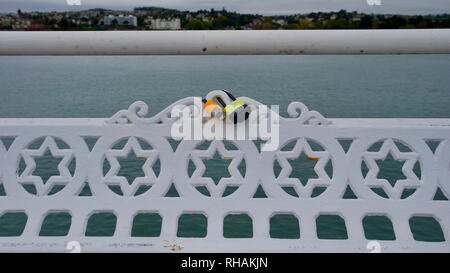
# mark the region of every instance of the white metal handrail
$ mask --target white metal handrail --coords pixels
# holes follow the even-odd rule
[[[197,55],[242,54],[427,54],[450,53],[450,29],[404,29],[402,30],[247,30],[225,31],[43,31],[6,31],[0,32],[0,55]]]

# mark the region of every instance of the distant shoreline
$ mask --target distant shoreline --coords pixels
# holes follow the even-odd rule
[[[24,12],[19,9],[14,13],[0,13],[0,30],[74,30],[78,31],[89,30],[236,30],[269,29],[273,30],[280,29],[407,29],[430,28],[450,28],[450,14],[426,15],[412,15],[361,13],[343,10],[326,12],[312,12],[303,14],[281,15],[272,16],[256,14],[242,14],[234,11],[207,9],[195,11],[185,11],[156,7],[139,7],[132,10],[118,10],[97,8],[77,11],[31,12]]]

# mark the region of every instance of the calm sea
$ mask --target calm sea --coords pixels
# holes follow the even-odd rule
[[[201,96],[214,89],[226,89],[238,96],[247,96],[269,105],[278,103],[282,115],[286,114],[287,105],[292,101],[301,101],[309,107],[322,113],[326,117],[359,118],[450,118],[450,55],[320,56],[155,56],[35,57],[0,57],[0,118],[39,117],[109,117],[120,109],[124,109],[137,100],[145,101],[149,105],[152,116],[176,100],[189,96]],[[442,241],[442,233],[434,222],[415,218],[416,233],[430,241]],[[345,229],[339,219],[327,218],[317,225],[322,237],[343,236]],[[374,222],[368,228],[369,233],[378,235],[373,239],[393,239],[387,219],[370,219]],[[292,234],[298,233],[295,221],[276,218],[273,223],[275,235]],[[0,236],[12,236],[12,230],[21,224],[19,217],[0,218]],[[232,236],[252,225],[244,218],[230,219],[226,224]],[[71,219],[55,217],[46,222],[50,234],[57,234]],[[101,226],[115,221],[107,214],[91,224],[90,235],[104,235]],[[220,159],[210,161],[213,171],[207,174],[217,179],[228,174]],[[300,162],[294,169],[293,175],[314,177],[310,164]],[[389,180],[402,178],[401,167],[392,165],[386,168],[383,175]],[[195,218],[185,221],[185,235],[194,234],[203,222]],[[45,167],[35,174],[49,177],[52,161],[45,158],[43,164],[49,164],[48,171]],[[123,175],[129,177],[139,176],[139,167],[130,166]],[[145,232],[144,218],[136,220],[136,233]]]

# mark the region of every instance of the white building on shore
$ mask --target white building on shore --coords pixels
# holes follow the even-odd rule
[[[158,18],[156,19],[152,19],[151,22],[150,29],[157,30],[177,30],[181,29],[181,21],[179,18],[171,19],[162,19]]]
[[[123,15],[116,16],[112,15],[108,15],[103,18],[104,25],[110,26],[115,24],[121,26],[137,26],[137,17],[132,15],[125,16]]]

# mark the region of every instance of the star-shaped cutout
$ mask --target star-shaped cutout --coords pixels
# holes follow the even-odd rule
[[[281,169],[280,173],[276,179],[277,183],[282,187],[293,187],[299,196],[303,198],[310,198],[315,187],[326,187],[330,186],[332,181],[325,170],[325,167],[329,161],[330,155],[328,151],[313,151],[307,141],[303,138],[299,138],[291,151],[277,151],[276,157],[282,169]],[[289,177],[292,171],[292,167],[288,160],[296,159],[301,156],[303,151],[309,159],[318,160],[313,169],[319,178],[309,178],[304,186],[299,179],[294,177],[294,178]]]
[[[60,185],[64,186],[72,180],[72,176],[68,168],[68,166],[73,158],[73,151],[70,149],[60,149],[57,145],[53,137],[47,136],[38,149],[26,149],[21,152],[21,154],[25,162],[26,166],[24,170],[17,179],[18,183],[25,184],[33,184],[36,189],[36,195],[41,196],[48,195],[49,191],[56,185]],[[62,158],[57,167],[58,168],[59,176],[50,176],[45,184],[41,177],[33,175],[33,173],[36,167],[35,157],[42,157],[46,153],[47,149],[50,150],[51,155],[55,158]]]
[[[231,163],[231,159],[226,159],[221,157],[217,150],[211,160],[202,161],[205,166],[205,173],[202,175],[206,177],[211,177],[216,185],[217,185],[220,180],[222,177],[226,177],[226,175],[222,175],[225,173],[228,174],[228,167]]]
[[[414,189],[421,186],[421,182],[414,172],[413,170],[414,166],[418,159],[418,154],[414,152],[401,152],[392,139],[386,139],[378,152],[365,152],[364,159],[369,170],[364,180],[366,185],[372,188],[382,188],[390,198],[397,200],[401,198],[404,189]],[[397,180],[394,186],[392,186],[387,179],[381,179],[377,177],[380,170],[376,160],[384,160],[390,153],[396,161],[405,161],[402,167],[402,171],[406,178],[406,179]]]
[[[146,150],[142,149],[138,141],[135,137],[130,137],[124,147],[118,150],[112,149],[105,151],[106,158],[110,164],[110,168],[102,180],[104,184],[112,186],[120,186],[122,193],[126,196],[133,196],[134,194],[142,185],[151,186],[156,183],[158,179],[155,174],[152,168],[158,157],[158,152],[154,150]],[[145,177],[137,177],[129,183],[126,177],[117,175],[120,169],[118,158],[127,158],[132,149],[137,157],[146,159],[142,167]]]
[[[228,186],[233,186],[238,187],[243,184],[244,179],[239,170],[238,167],[244,156],[244,152],[237,150],[227,150],[221,140],[213,140],[207,150],[193,150],[191,153],[191,159],[196,167],[190,179],[190,183],[194,186],[205,186],[211,194],[211,197],[221,197]],[[216,185],[211,177],[202,177],[206,169],[202,159],[212,159],[216,152],[224,159],[231,159],[231,163],[228,167],[228,171],[231,176],[229,177],[222,177]]]

